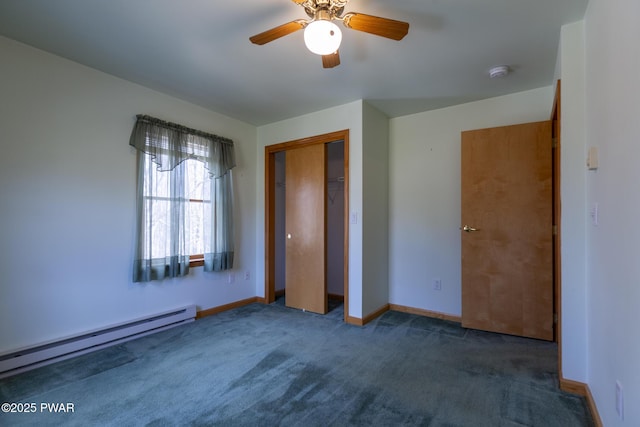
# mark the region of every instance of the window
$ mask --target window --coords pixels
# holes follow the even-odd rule
[[[171,256],[171,226],[172,216],[179,215],[182,209],[176,206],[180,203],[184,204],[185,251],[189,256],[189,267],[202,266],[204,262],[204,229],[206,220],[205,209],[210,208],[211,200],[211,180],[202,162],[192,159],[187,159],[175,167],[180,170],[164,171],[159,171],[150,154],[139,153],[144,157],[144,175],[148,184],[144,186],[144,200],[147,205],[144,228],[151,227],[151,245],[144,246],[143,259],[161,259]],[[178,193],[185,194],[184,198],[171,197],[171,180],[177,180],[182,187]],[[182,179],[177,178],[171,174],[181,174]]]
[[[231,169],[235,164],[232,141],[146,116],[139,116],[129,143],[138,149],[138,189],[136,243],[133,281],[140,282],[187,275],[190,267],[203,265],[206,271],[220,271],[232,268],[233,262],[232,180]]]

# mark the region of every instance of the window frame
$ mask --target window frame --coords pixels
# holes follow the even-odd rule
[[[200,253],[202,254],[190,254],[189,257],[189,267],[199,267],[204,266],[204,253]],[[205,199],[196,199],[190,198],[188,203],[205,203]]]

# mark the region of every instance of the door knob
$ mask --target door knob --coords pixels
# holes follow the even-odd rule
[[[287,235],[287,239],[291,239],[292,237],[292,236],[289,232]]]
[[[462,226],[460,229],[466,232],[471,232],[478,231],[478,229],[471,227],[467,225]]]

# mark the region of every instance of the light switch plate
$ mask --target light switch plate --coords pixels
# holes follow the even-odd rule
[[[350,215],[350,223],[353,224],[357,224],[358,222],[358,213],[354,211],[352,211]]]

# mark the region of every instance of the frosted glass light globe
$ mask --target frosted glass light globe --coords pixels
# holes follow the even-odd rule
[[[342,37],[341,31],[337,25],[330,21],[326,20],[318,20],[312,22],[305,28],[304,35],[305,44],[310,51],[318,55],[327,55],[335,53],[338,49],[340,45]]]

